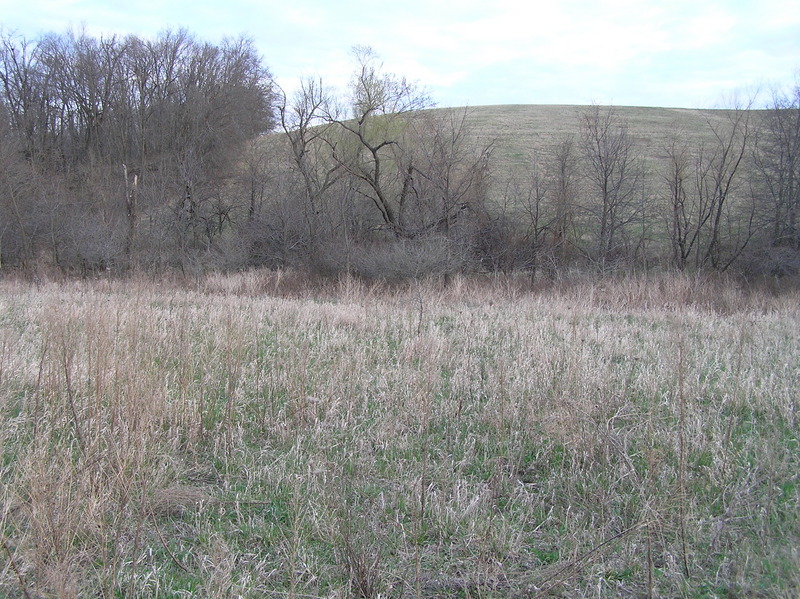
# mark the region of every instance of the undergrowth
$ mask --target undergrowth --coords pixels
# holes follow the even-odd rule
[[[457,279],[446,287],[430,282],[390,288],[345,278],[312,292],[282,273],[209,276],[199,287],[138,280],[51,283],[32,287],[15,281],[0,281],[0,400],[2,568],[0,594],[10,597],[569,597],[791,597],[800,590],[798,399],[800,306],[796,294],[747,292],[730,283],[674,277],[560,284],[532,291],[511,283]]]

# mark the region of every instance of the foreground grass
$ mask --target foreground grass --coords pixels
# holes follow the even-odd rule
[[[797,295],[748,294],[729,285],[677,277],[579,284],[523,293],[511,283],[488,285],[459,280],[445,290],[431,284],[387,291],[346,280],[311,294],[295,291],[278,273],[209,278],[197,289],[140,282],[85,282],[35,287],[0,281],[0,399],[2,568],[0,595],[10,597],[506,597],[794,597],[800,588],[798,398],[800,309]]]

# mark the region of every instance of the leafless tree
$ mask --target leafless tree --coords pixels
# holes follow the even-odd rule
[[[587,167],[587,179],[593,191],[592,197],[583,207],[595,222],[597,228],[596,247],[592,255],[602,269],[627,254],[628,227],[638,216],[641,210],[640,198],[642,173],[642,165],[626,123],[619,118],[613,108],[594,106],[581,116],[581,136]]]
[[[569,137],[559,142],[554,151],[550,166],[554,207],[554,216],[551,228],[553,235],[554,254],[562,267],[568,262],[571,250],[576,244],[574,223],[577,198],[578,159],[573,138]]]
[[[0,36],[0,101],[7,112],[12,136],[35,174],[62,181],[60,198],[70,206],[70,214],[83,214],[85,224],[94,223],[103,234],[82,235],[74,232],[48,236],[68,244],[87,243],[93,247],[83,254],[108,256],[124,248],[114,259],[130,263],[139,240],[137,232],[141,226],[160,227],[176,236],[175,247],[207,246],[209,238],[219,235],[239,201],[225,190],[246,141],[272,128],[274,96],[270,77],[252,43],[244,38],[224,40],[218,45],[198,42],[184,31],[166,32],[154,40],[126,37],[93,38],[85,33],[49,34],[32,43],[8,34]],[[97,239],[109,239],[108,251],[96,252]],[[116,242],[122,230],[126,231],[123,245]],[[53,252],[62,257],[81,252]]]
[[[23,264],[33,256],[32,224],[31,215],[28,211],[33,199],[34,189],[30,167],[23,158],[22,145],[10,129],[9,125],[8,112],[4,105],[0,102],[0,138],[3,142],[0,146],[0,267],[4,264]]]
[[[382,72],[377,56],[371,48],[357,47],[354,52],[357,65],[351,86],[351,119],[336,113],[327,115],[327,121],[337,125],[343,137],[331,146],[335,161],[359,182],[358,192],[376,208],[383,226],[395,235],[404,236],[408,234],[399,217],[411,190],[410,183],[415,168],[404,139],[409,129],[409,114],[431,106],[432,102],[428,96],[404,78]]]
[[[543,262],[550,268],[555,266],[552,252],[553,248],[548,239],[555,223],[554,197],[555,193],[553,178],[548,174],[535,154],[530,158],[530,168],[512,174],[505,183],[501,201],[491,211],[487,210],[490,220],[489,226],[481,230],[481,240],[485,262],[493,269],[507,273],[517,269],[526,270],[534,281]]]
[[[481,213],[486,190],[491,144],[478,144],[468,125],[468,111],[425,111],[432,104],[427,95],[402,77],[384,73],[376,55],[370,48],[355,48],[356,67],[347,98],[341,100],[319,80],[305,80],[291,99],[285,98],[280,109],[281,124],[285,133],[292,171],[301,181],[313,259],[330,262],[329,256],[323,260],[321,248],[330,255],[331,243],[347,246],[345,263],[351,268],[355,244],[366,244],[376,257],[379,244],[437,236],[437,247],[448,247],[455,265],[465,250],[465,222]],[[401,249],[385,247],[380,251],[391,260],[393,272],[401,272],[400,257],[415,255],[414,243],[405,243]],[[376,260],[364,258],[371,263],[367,271],[376,272]],[[341,198],[347,198],[351,205],[342,207]]]
[[[321,228],[326,221],[330,225],[332,215],[325,205],[328,192],[345,175],[345,170],[333,156],[338,128],[334,122],[339,114],[332,91],[326,88],[320,80],[306,79],[302,83],[290,102],[283,93],[283,100],[279,106],[280,122],[288,141],[293,171],[301,178],[303,193],[303,216],[308,229],[311,260],[317,260],[320,246],[325,236]]]
[[[692,159],[687,145],[681,141],[676,131],[666,152],[668,159],[667,169],[663,177],[668,193],[667,198],[669,209],[669,227],[673,265],[680,270],[685,269],[699,232],[697,225],[697,207],[693,206],[690,197]]]
[[[559,269],[568,262],[572,249],[576,246],[575,217],[578,189],[578,158],[575,152],[573,138],[567,137],[561,141],[548,153],[535,153],[530,160],[530,167],[518,173],[513,173],[506,183],[499,216],[505,222],[503,239],[505,247],[503,270],[508,270],[511,264],[525,269],[535,279],[538,272],[545,269],[549,277],[554,277]]]
[[[755,210],[753,205],[736,206],[731,201],[739,186],[743,165],[753,133],[750,106],[730,110],[727,122],[722,125],[708,123],[714,139],[712,146],[701,145],[695,161],[695,180],[694,191],[697,203],[696,227],[698,232],[695,248],[695,266],[699,268],[706,265],[724,271],[740,256],[755,232],[754,223]],[[742,219],[736,226],[731,228],[731,221]]]
[[[488,182],[488,170],[493,150],[493,142],[479,142],[468,123],[469,109],[452,109],[441,111],[420,113],[411,120],[411,131],[405,150],[412,157],[403,162],[408,164],[404,181],[405,190],[399,195],[403,202],[399,206],[398,221],[408,237],[437,231],[449,238],[459,220],[480,214],[484,211]]]
[[[2,100],[13,130],[3,133],[6,139],[13,135],[22,145],[22,150],[29,161],[38,163],[42,160],[52,140],[49,128],[54,117],[48,97],[48,92],[51,76],[41,65],[39,46],[32,41],[8,34],[0,38],[0,83],[2,83]]]
[[[723,122],[707,121],[710,143],[702,143],[694,150],[676,136],[667,149],[669,163],[664,179],[668,193],[670,211],[670,234],[673,262],[677,268],[683,269],[690,265],[697,269],[708,266],[721,271],[727,270],[742,253],[756,232],[755,205],[748,187],[741,184],[744,174],[744,164],[753,132],[751,111],[748,106],[727,111],[727,119]]]
[[[765,198],[766,209],[764,217],[769,235],[769,245],[776,247],[782,246],[800,251],[800,224],[797,220],[800,216],[800,83],[794,87],[792,95],[775,94],[765,116],[762,131],[758,138],[754,153],[755,164],[762,184],[766,191]]]

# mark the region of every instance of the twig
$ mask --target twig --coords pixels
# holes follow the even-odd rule
[[[63,350],[62,361],[67,391],[67,396],[75,431],[81,454],[86,454],[86,446],[80,425],[75,404],[71,373],[72,365],[72,357],[68,355],[69,348],[67,346],[66,337],[63,340]]]
[[[646,521],[635,525],[607,539],[595,547],[577,557],[562,567],[553,574],[543,580],[541,584],[543,585],[553,581],[550,585],[538,591],[537,595],[533,595],[533,599],[542,597],[553,589],[563,581],[556,579],[563,573],[578,566],[582,562],[587,560],[606,546],[615,541],[641,528],[649,526],[652,522]]]
[[[188,568],[175,556],[169,548],[161,532],[157,522],[154,514],[152,510],[148,509],[148,512],[153,522],[154,526],[162,545],[166,551],[173,562],[180,568],[185,572],[189,572]]]
[[[20,587],[26,599],[31,599],[31,595],[29,594],[25,580],[15,561],[12,553],[4,537],[2,543],[4,549],[8,556],[9,563],[16,574],[19,580]]]
[[[649,523],[647,526],[647,558],[648,576],[647,599],[653,599],[654,595],[653,593],[654,585],[654,567],[652,551],[652,542],[650,528]]]
[[[422,330],[423,316],[423,309],[424,307],[422,298],[421,289],[417,285],[417,297],[419,309],[418,312],[417,335],[419,336]]]
[[[678,481],[679,523],[679,530],[681,542],[682,563],[685,576],[688,578],[690,574],[689,570],[685,520],[686,520],[685,507],[686,494],[685,485],[686,461],[685,435],[686,417],[686,402],[684,372],[685,357],[684,353],[683,338],[681,338],[679,344],[678,384],[679,402],[679,412],[678,435],[679,450]]]

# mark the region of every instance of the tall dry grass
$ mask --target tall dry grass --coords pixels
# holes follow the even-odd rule
[[[491,596],[741,596],[792,597],[800,589],[797,387],[800,374],[799,295],[746,290],[729,281],[672,276],[567,282],[532,290],[522,281],[457,279],[447,288],[432,282],[391,287],[350,279],[311,283],[296,273],[253,273],[213,276],[186,284],[145,280],[43,283],[0,281],[0,437],[2,445],[0,521],[5,565],[0,574],[0,594],[12,597],[154,597]]]

